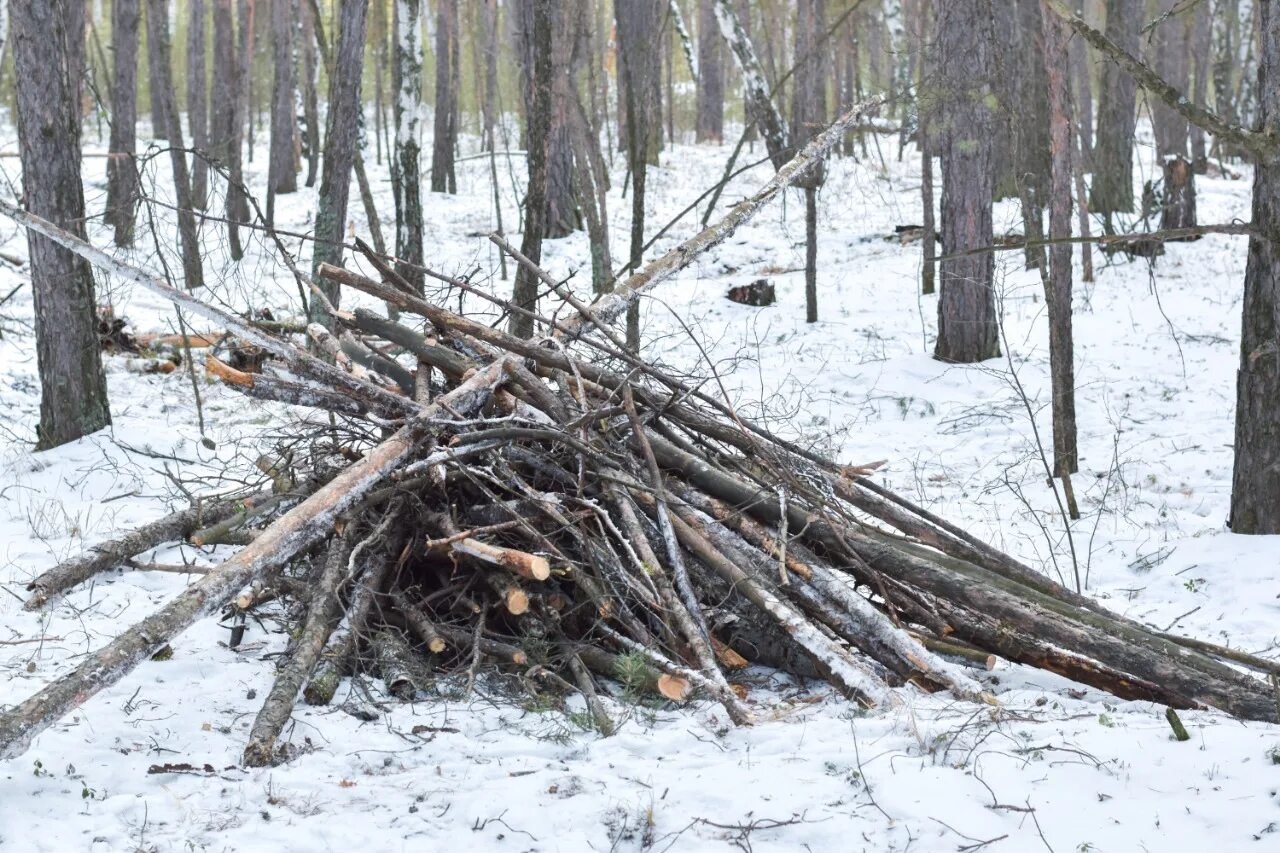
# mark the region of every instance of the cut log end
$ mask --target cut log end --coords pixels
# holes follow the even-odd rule
[[[658,692],[664,697],[673,701],[682,702],[687,698],[692,689],[689,681],[682,677],[664,673],[658,676],[657,685]]]

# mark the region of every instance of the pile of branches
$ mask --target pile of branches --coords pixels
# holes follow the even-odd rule
[[[1046,669],[1119,696],[1181,708],[1215,708],[1246,719],[1280,721],[1273,663],[1156,631],[1108,610],[871,481],[868,468],[839,464],[751,422],[726,402],[628,351],[611,325],[644,290],[728,234],[722,224],[695,237],[588,307],[498,237],[495,241],[562,298],[570,320],[534,315],[543,337],[524,340],[428,301],[375,252],[357,244],[380,281],[326,264],[321,279],[372,296],[394,312],[331,310],[329,327],[310,326],[311,349],[274,336],[125,266],[28,214],[7,210],[25,225],[223,325],[268,355],[263,373],[246,373],[211,358],[208,368],[247,395],[330,411],[352,437],[307,458],[327,461],[277,478],[277,493],[185,510],[35,579],[31,606],[44,606],[72,584],[163,541],[250,531],[241,550],[61,679],[0,717],[0,751],[15,755],[43,728],[148,657],[197,619],[229,606],[242,614],[277,596],[293,598],[305,614],[252,729],[244,760],[257,766],[289,757],[280,737],[297,701],[328,703],[343,678],[360,672],[378,676],[392,696],[417,697],[424,673],[473,672],[483,662],[585,697],[601,732],[613,728],[598,685],[609,678],[677,703],[697,694],[720,703],[734,722],[749,725],[754,713],[733,672],[755,662],[821,678],[867,708],[893,708],[910,691],[947,691],[958,700],[998,704],[978,679],[999,658]],[[466,281],[443,278],[452,287],[487,296]]]

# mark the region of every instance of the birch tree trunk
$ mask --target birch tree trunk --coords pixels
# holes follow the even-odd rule
[[[1256,229],[1251,235],[1245,274],[1240,368],[1238,372],[1233,481],[1230,520],[1232,532],[1244,534],[1280,534],[1280,417],[1276,416],[1280,398],[1280,249],[1270,236],[1280,218],[1280,155],[1274,147],[1255,164],[1252,221]],[[1280,131],[1280,11],[1273,0],[1258,0],[1262,35],[1259,68],[1259,127],[1274,138]]]
[[[313,258],[313,272],[325,263],[341,267],[346,226],[351,174],[357,151],[361,102],[361,84],[368,5],[367,0],[341,0],[338,11],[337,36],[329,92],[329,104],[326,128],[326,145],[317,209]],[[335,308],[339,304],[339,289],[337,284],[317,277],[318,285]],[[309,313],[312,321],[328,326],[333,320],[316,300],[312,300]]]
[[[187,66],[187,109],[193,148],[198,152],[192,163],[192,203],[199,211],[207,207],[208,183],[208,164],[205,158],[209,146],[208,131],[207,76],[205,42],[206,38],[205,23],[207,15],[204,0],[190,0],[188,29]]]
[[[421,266],[424,259],[419,136],[422,95],[422,77],[423,55],[421,36],[422,13],[420,0],[397,0],[395,11],[395,45],[393,67],[393,84],[397,93],[394,105],[394,118],[396,133],[395,149],[392,156],[392,168],[397,207],[396,256],[409,263],[397,265],[397,271],[421,294],[424,281],[423,273],[409,264]]]
[[[1049,271],[1045,281],[1049,323],[1054,459],[1054,475],[1065,478],[1078,470],[1074,385],[1072,302],[1072,245],[1068,242],[1056,242],[1049,249]],[[1042,7],[1043,41],[1043,59],[1046,72],[1049,103],[1049,140],[1051,160],[1051,175],[1049,187],[1049,236],[1051,240],[1067,240],[1072,234],[1071,152],[1073,147],[1070,93],[1069,28],[1047,5]]]
[[[149,59],[154,70],[152,98],[159,104],[160,116],[165,123],[170,149],[170,160],[178,210],[177,217],[185,288],[192,289],[203,287],[203,274],[199,243],[199,235],[191,197],[191,185],[176,97],[170,73],[170,51],[167,20],[167,0],[147,0],[147,31]]]
[[[985,0],[950,0],[937,8],[938,100],[942,121],[931,141],[941,157],[942,184],[941,203],[941,231],[944,254],[940,267],[939,321],[935,357],[944,361],[963,363],[977,362],[1000,355],[993,285],[994,259],[989,251],[963,255],[966,250],[987,249],[992,243],[992,204],[994,189],[993,137],[995,124],[991,106],[993,101],[994,43],[990,16],[984,13]]]
[[[770,97],[770,89],[751,41],[729,4],[729,0],[715,0],[715,14],[723,36],[735,55],[742,76],[746,101],[749,107],[750,119],[759,130],[775,169],[780,169],[790,158],[790,145],[780,113]]]
[[[1132,160],[1136,121],[1136,85],[1132,77],[1114,62],[1105,61],[1102,68],[1093,161],[1094,173],[1090,196],[1090,207],[1093,213],[1105,215],[1108,233],[1113,233],[1111,215],[1118,212],[1132,212],[1134,202]],[[1107,0],[1106,34],[1109,39],[1135,56],[1140,55],[1140,34],[1143,6],[1142,0]]]
[[[274,223],[275,197],[279,194],[288,194],[297,191],[297,180],[294,161],[296,123],[294,106],[295,82],[293,54],[292,0],[271,0],[272,21],[273,84],[271,106],[271,127],[266,217],[269,224]]]
[[[44,0],[15,0],[9,3],[15,72],[22,85],[17,86],[17,116],[25,208],[84,237],[84,202],[80,174],[80,142],[78,108],[71,79],[76,70],[68,42],[66,6],[78,4],[83,12],[83,0],[65,0],[62,10]],[[75,440],[110,424],[107,390],[98,347],[93,273],[87,262],[43,237],[27,232],[34,303],[37,365],[42,388],[37,449],[47,449]]]
[[[138,197],[137,163],[134,159],[136,147],[137,99],[137,67],[139,40],[139,0],[116,0],[112,5],[113,74],[112,79],[111,134],[108,148],[109,152],[128,156],[110,158],[107,165],[108,185],[105,219],[114,228],[114,241],[118,247],[132,245]]]
[[[431,188],[433,192],[456,193],[455,156],[457,133],[456,121],[459,75],[457,64],[459,35],[457,0],[437,0],[436,41],[436,100],[435,104]]]

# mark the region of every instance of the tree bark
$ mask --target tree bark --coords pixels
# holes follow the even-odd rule
[[[342,243],[345,237],[350,180],[358,143],[361,82],[368,0],[341,0],[339,8],[338,33],[330,80],[329,105],[326,129],[326,147],[319,193],[315,232],[316,240],[313,255],[313,273],[324,263],[342,266]],[[316,299],[311,301],[310,320],[329,326],[333,320]],[[339,305],[339,290],[336,284],[325,281],[317,284],[335,307]]]
[[[824,63],[819,52],[818,40],[825,31],[825,0],[799,0],[797,5],[794,52],[797,64],[795,68],[790,136],[792,144],[798,146],[807,144],[826,125],[826,111]],[[813,323],[818,321],[817,264],[817,191],[825,179],[825,163],[818,163],[799,183],[805,194],[806,252],[805,274],[806,322]]]
[[[1054,458],[1054,474],[1062,478],[1076,472],[1078,467],[1075,407],[1072,314],[1072,248],[1070,243],[1053,243],[1049,251],[1049,271],[1045,281],[1049,324]],[[1072,124],[1070,94],[1069,29],[1046,5],[1042,10],[1043,38],[1043,59],[1046,72],[1049,103],[1049,141],[1051,161],[1051,175],[1049,187],[1049,240],[1070,238],[1072,229],[1072,191],[1071,182]]]
[[[164,113],[162,99],[158,94],[161,88],[158,75],[160,70],[154,59],[154,54],[149,46],[150,34],[150,25],[148,22],[148,82],[149,104],[152,120],[152,138],[161,141],[168,139],[168,127]],[[164,28],[167,38],[168,28],[168,11],[167,7],[157,13],[164,21]],[[147,12],[148,19],[150,15],[150,9],[148,5]]]
[[[968,364],[1000,355],[996,310],[993,288],[994,260],[992,253],[963,254],[966,250],[990,247],[993,239],[992,202],[994,191],[992,85],[994,41],[982,0],[953,0],[937,7],[938,102],[943,122],[931,140],[940,155],[942,171],[941,228],[944,256],[941,262],[938,334],[934,356],[944,361]]]
[[[137,112],[137,67],[139,40],[139,0],[115,0],[112,5],[113,74],[112,79],[111,135],[108,149],[111,153],[125,155],[108,159],[108,186],[105,219],[114,228],[114,240],[117,246],[129,246],[133,243],[138,196],[138,167],[135,160]]]
[[[1212,28],[1211,8],[1208,0],[1204,0],[1195,7],[1193,22],[1191,26],[1191,56],[1194,72],[1194,80],[1192,90],[1192,99],[1196,105],[1203,108],[1207,105],[1208,88],[1212,75],[1210,59]],[[1193,169],[1196,174],[1203,174],[1207,171],[1208,159],[1205,131],[1198,126],[1190,125],[1190,146]]]
[[[318,86],[319,61],[317,54],[316,22],[313,8],[309,0],[303,0],[300,4],[303,79],[300,84],[303,92],[304,122],[303,140],[307,157],[307,172],[305,183],[307,187],[314,186],[319,171],[320,151],[322,143],[319,123]]]
[[[25,209],[84,236],[84,201],[80,175],[80,128],[72,78],[77,72],[65,24],[75,18],[64,7],[78,5],[83,16],[83,0],[67,0],[62,10],[43,0],[15,0],[9,4],[16,76],[23,83],[17,87],[17,117]],[[88,263],[43,237],[28,233],[28,242],[34,303],[37,365],[42,388],[37,449],[47,449],[72,441],[110,424],[107,390],[97,340],[97,320],[93,275]]]
[[[791,151],[784,124],[778,109],[770,98],[770,88],[766,80],[750,38],[730,6],[728,0],[715,0],[715,14],[723,36],[735,55],[743,80],[745,97],[751,120],[764,138],[769,155],[775,169],[779,169],[788,161]]]
[[[1096,214],[1105,214],[1109,225],[1111,214],[1132,212],[1134,203],[1132,159],[1136,122],[1136,85],[1132,77],[1114,61],[1106,60],[1102,67],[1093,163],[1094,173],[1090,196],[1090,208]],[[1139,53],[1143,0],[1107,0],[1105,34],[1113,42],[1135,56]]]
[[[653,140],[651,132],[652,125],[660,122],[660,111],[653,94],[659,73],[659,54],[654,48],[654,42],[660,29],[663,6],[662,0],[615,0],[616,33],[619,58],[619,87],[626,104],[627,121],[626,126],[628,166],[632,177],[632,212],[629,257],[629,267],[635,271],[641,268],[643,255],[647,174]],[[638,302],[628,306],[627,343],[632,352],[638,350],[640,342]]]
[[[520,50],[529,63],[525,69],[527,99],[526,116],[528,179],[524,208],[521,252],[535,264],[540,263],[542,242],[547,229],[547,160],[553,96],[551,87],[554,68],[552,56],[553,20],[555,14],[551,0],[527,0],[519,9],[525,23],[520,29]],[[513,287],[513,302],[528,311],[536,311],[539,284],[536,275],[522,264],[517,270]],[[510,320],[511,333],[522,338],[530,338],[534,334],[532,317],[514,312]]]
[[[420,156],[420,118],[422,98],[422,78],[423,52],[421,40],[421,0],[400,0],[395,7],[395,38],[393,68],[393,86],[397,94],[394,103],[394,118],[396,133],[395,149],[392,155],[392,173],[397,208],[396,257],[408,262],[397,266],[397,271],[420,294],[424,288],[424,273],[419,269],[424,259]],[[449,171],[452,167],[452,144],[449,145]],[[437,87],[437,111],[441,100]],[[447,3],[441,3],[441,17]],[[433,162],[433,191],[435,170]]]
[[[296,125],[294,104],[295,88],[293,41],[292,0],[271,0],[272,21],[273,84],[271,106],[271,126],[266,216],[268,224],[274,224],[275,199],[278,194],[288,194],[297,191],[297,181],[294,158]]]
[[[231,257],[238,261],[243,257],[244,249],[238,224],[250,222],[249,203],[244,191],[243,144],[250,121],[251,103],[251,91],[254,39],[255,0],[239,0],[237,11],[237,51],[234,76],[233,112],[228,145],[228,167],[230,182],[226,196],[226,214]]]
[[[149,57],[154,70],[152,98],[158,101],[161,117],[166,123],[172,173],[178,210],[177,216],[185,288],[196,289],[204,286],[198,229],[191,196],[191,184],[176,97],[170,73],[170,50],[167,26],[167,0],[147,0],[147,30]]]
[[[1244,534],[1280,534],[1280,416],[1276,415],[1280,400],[1280,249],[1271,236],[1280,217],[1280,152],[1258,158],[1255,167],[1252,220],[1255,230],[1251,235],[1245,274],[1240,367],[1238,371],[1233,480],[1230,519],[1232,532]],[[1259,66],[1259,127],[1273,136],[1280,131],[1280,13],[1274,0],[1259,0],[1262,39]]]
[[[205,39],[205,25],[207,14],[204,0],[190,0],[188,26],[187,63],[187,109],[193,147],[197,153],[193,158],[191,200],[195,209],[204,210],[207,205],[209,169],[206,159],[209,145],[208,131],[207,78]]]
[[[456,120],[459,78],[458,60],[459,42],[457,0],[438,0],[436,26],[435,104],[431,188],[432,192],[447,192],[456,194],[455,155],[457,140]]]

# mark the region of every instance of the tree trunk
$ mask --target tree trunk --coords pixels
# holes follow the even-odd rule
[[[325,151],[316,217],[313,271],[325,263],[342,266],[342,243],[345,237],[350,180],[358,143],[361,84],[368,4],[366,0],[340,0],[336,45],[330,82]],[[317,300],[311,300],[310,319],[326,326],[333,321]],[[318,280],[318,285],[335,308],[339,303],[339,288],[334,282]]]
[[[456,61],[459,41],[457,0],[438,0],[437,7],[435,81],[436,85],[431,186],[432,192],[456,193],[455,158],[457,130],[455,119],[459,77]]]
[[[483,94],[481,105],[483,133],[482,146],[485,151],[496,152],[495,129],[497,122],[498,92],[497,60],[499,48],[497,37],[497,21],[498,15],[497,0],[482,0],[481,5],[482,43],[480,47],[483,53]]]
[[[993,285],[994,259],[988,248],[993,243],[992,208],[994,189],[992,86],[994,40],[982,0],[950,0],[937,6],[938,98],[942,123],[931,140],[941,158],[942,183],[941,206],[941,235],[945,254],[941,264],[938,334],[934,357],[944,361],[970,364],[1000,355]],[[977,254],[961,254],[974,249]]]
[[[108,188],[105,219],[113,227],[115,244],[122,247],[132,245],[138,197],[138,173],[135,159],[137,111],[137,65],[139,41],[139,0],[116,0],[112,5],[113,60],[110,152],[127,156],[109,158],[108,163]]]
[[[799,0],[797,5],[794,52],[796,58],[790,136],[793,145],[802,146],[824,129],[826,123],[825,68],[818,42],[826,29],[825,0]],[[806,252],[805,276],[806,286],[806,321],[812,323],[818,321],[817,272],[817,191],[825,179],[825,164],[819,164],[799,182],[805,192]]]
[[[292,4],[291,0],[272,0],[272,26],[273,80],[271,107],[271,129],[266,217],[269,224],[274,224],[275,195],[296,192],[297,184],[294,156],[296,124],[294,106],[295,84],[294,74]]]
[[[937,241],[933,155],[931,140],[933,115],[939,110],[935,94],[930,88],[936,66],[927,47],[932,40],[931,0],[921,0],[919,7],[915,50],[920,53],[917,104],[919,118],[918,143],[921,158],[922,250],[921,293],[932,294],[936,291]],[[852,73],[846,83],[852,85]]]
[[[170,50],[167,23],[167,0],[147,0],[147,29],[149,60],[154,69],[152,97],[159,103],[160,114],[168,130],[167,136],[170,146],[170,160],[178,210],[177,215],[185,287],[192,289],[203,287],[203,278],[198,229],[191,198],[191,185],[175,91],[170,73]]]
[[[629,269],[641,270],[643,253],[647,172],[653,139],[650,128],[660,121],[659,107],[653,96],[659,72],[659,52],[654,49],[654,42],[660,29],[663,3],[659,0],[615,0],[616,33],[619,59],[619,89],[625,100],[627,117],[626,132],[628,163],[632,178],[632,213],[629,258]],[[634,303],[628,307],[627,328],[627,344],[634,351],[639,349],[639,305]]]
[[[1081,160],[1077,167],[1083,171],[1091,171],[1093,163],[1094,134],[1093,127],[1093,101],[1090,74],[1090,59],[1087,46],[1082,39],[1074,38],[1069,41],[1068,48],[1074,87],[1076,121]]]
[[[302,138],[307,159],[307,172],[305,184],[308,188],[314,185],[318,175],[320,157],[321,137],[319,124],[318,85],[319,62],[317,52],[314,11],[309,0],[302,0],[300,7],[303,79],[300,84],[302,90],[305,127]]]
[[[167,140],[168,128],[163,112],[162,100],[158,94],[160,87],[158,83],[158,69],[153,59],[154,55],[148,43],[148,64],[149,104],[152,120],[152,138],[156,140]],[[157,13],[163,20],[166,36],[168,32],[168,7]],[[147,24],[149,41],[150,24]],[[150,10],[148,5],[147,12],[149,18]]]
[[[555,11],[553,0],[526,0],[517,8],[518,46],[522,60],[523,89],[525,93],[528,178],[524,205],[521,253],[536,264],[540,263],[542,242],[547,231],[547,159],[553,107],[552,78],[554,71],[552,45]],[[537,312],[538,277],[524,265],[518,265],[513,286],[513,303],[527,311]],[[524,338],[532,338],[534,325],[531,317],[513,312],[510,319],[511,334]]]
[[[1192,91],[1192,102],[1202,108],[1207,106],[1208,87],[1212,73],[1210,62],[1211,36],[1211,10],[1209,0],[1204,0],[1195,7],[1191,35],[1191,56],[1194,69],[1194,79]],[[1193,169],[1196,174],[1204,174],[1207,170],[1208,161],[1205,131],[1201,128],[1192,124],[1190,128],[1190,146]]]
[[[1075,408],[1072,317],[1072,245],[1065,241],[1050,246],[1048,275],[1045,279],[1049,325],[1054,457],[1054,474],[1064,478],[1078,470]],[[1046,70],[1049,105],[1049,141],[1051,160],[1051,175],[1049,189],[1049,236],[1052,241],[1070,239],[1072,228],[1071,152],[1073,148],[1070,92],[1069,31],[1066,25],[1046,4],[1042,9],[1044,66]]]
[[[730,6],[728,0],[715,0],[715,13],[723,36],[734,53],[743,78],[744,94],[750,120],[759,129],[775,169],[779,169],[787,162],[791,153],[785,127],[778,109],[770,98],[770,87],[766,80],[750,38]]]
[[[1115,62],[1104,60],[1102,68],[1093,161],[1094,173],[1090,196],[1090,207],[1095,214],[1105,215],[1109,227],[1112,213],[1132,212],[1134,203],[1132,158],[1136,121],[1136,85],[1132,77]],[[1105,33],[1110,40],[1136,57],[1140,52],[1140,29],[1142,24],[1144,3],[1140,0],[1108,0]]]
[[[230,180],[226,196],[226,214],[231,257],[238,262],[244,254],[238,223],[248,223],[250,219],[248,199],[244,192],[243,155],[244,135],[249,124],[252,94],[251,90],[254,38],[255,0],[239,0],[237,12],[238,41],[235,65],[230,134],[228,141],[227,162]]]
[[[1161,229],[1192,227],[1196,225],[1194,172],[1188,157],[1189,124],[1186,118],[1156,98],[1151,98],[1151,111],[1158,158],[1163,170],[1161,201]],[[1188,27],[1194,22],[1187,14],[1173,14],[1181,7],[1180,0],[1160,0],[1158,11],[1163,20],[1154,30],[1152,66],[1160,76],[1180,92],[1188,93],[1190,35]]]
[[[65,24],[75,16],[65,14],[67,6],[79,5],[83,14],[83,0],[66,0],[61,9],[43,0],[14,0],[9,4],[16,77],[23,82],[17,87],[17,119],[26,209],[84,237],[84,202],[80,174],[80,142],[78,108],[71,80],[76,70]],[[44,237],[27,233],[34,303],[37,365],[42,389],[37,449],[52,448],[101,429],[110,423],[107,390],[98,347],[93,274],[88,263]]]
[[[209,147],[208,130],[207,79],[205,41],[205,23],[207,15],[204,0],[190,0],[188,29],[187,66],[187,109],[193,148],[198,152],[194,157],[192,165],[192,203],[198,210],[204,210],[207,205],[209,165],[205,158]]]
[[[1230,520],[1231,530],[1243,534],[1280,534],[1280,417],[1276,416],[1280,400],[1280,249],[1270,236],[1280,218],[1280,156],[1274,149],[1255,164],[1252,218],[1256,230],[1250,236],[1244,286],[1240,368],[1238,372],[1233,481]],[[1262,36],[1259,69],[1259,127],[1274,137],[1280,130],[1280,15],[1273,0],[1259,0]]]
[[[397,271],[421,294],[425,279],[422,271],[409,265],[422,266],[424,258],[419,136],[422,93],[423,50],[421,40],[421,0],[402,0],[395,6],[395,38],[393,68],[393,85],[397,94],[394,103],[394,118],[396,133],[395,149],[392,156],[392,170],[397,208],[396,256],[409,263],[397,265]],[[452,148],[450,144],[450,167],[452,163]]]

